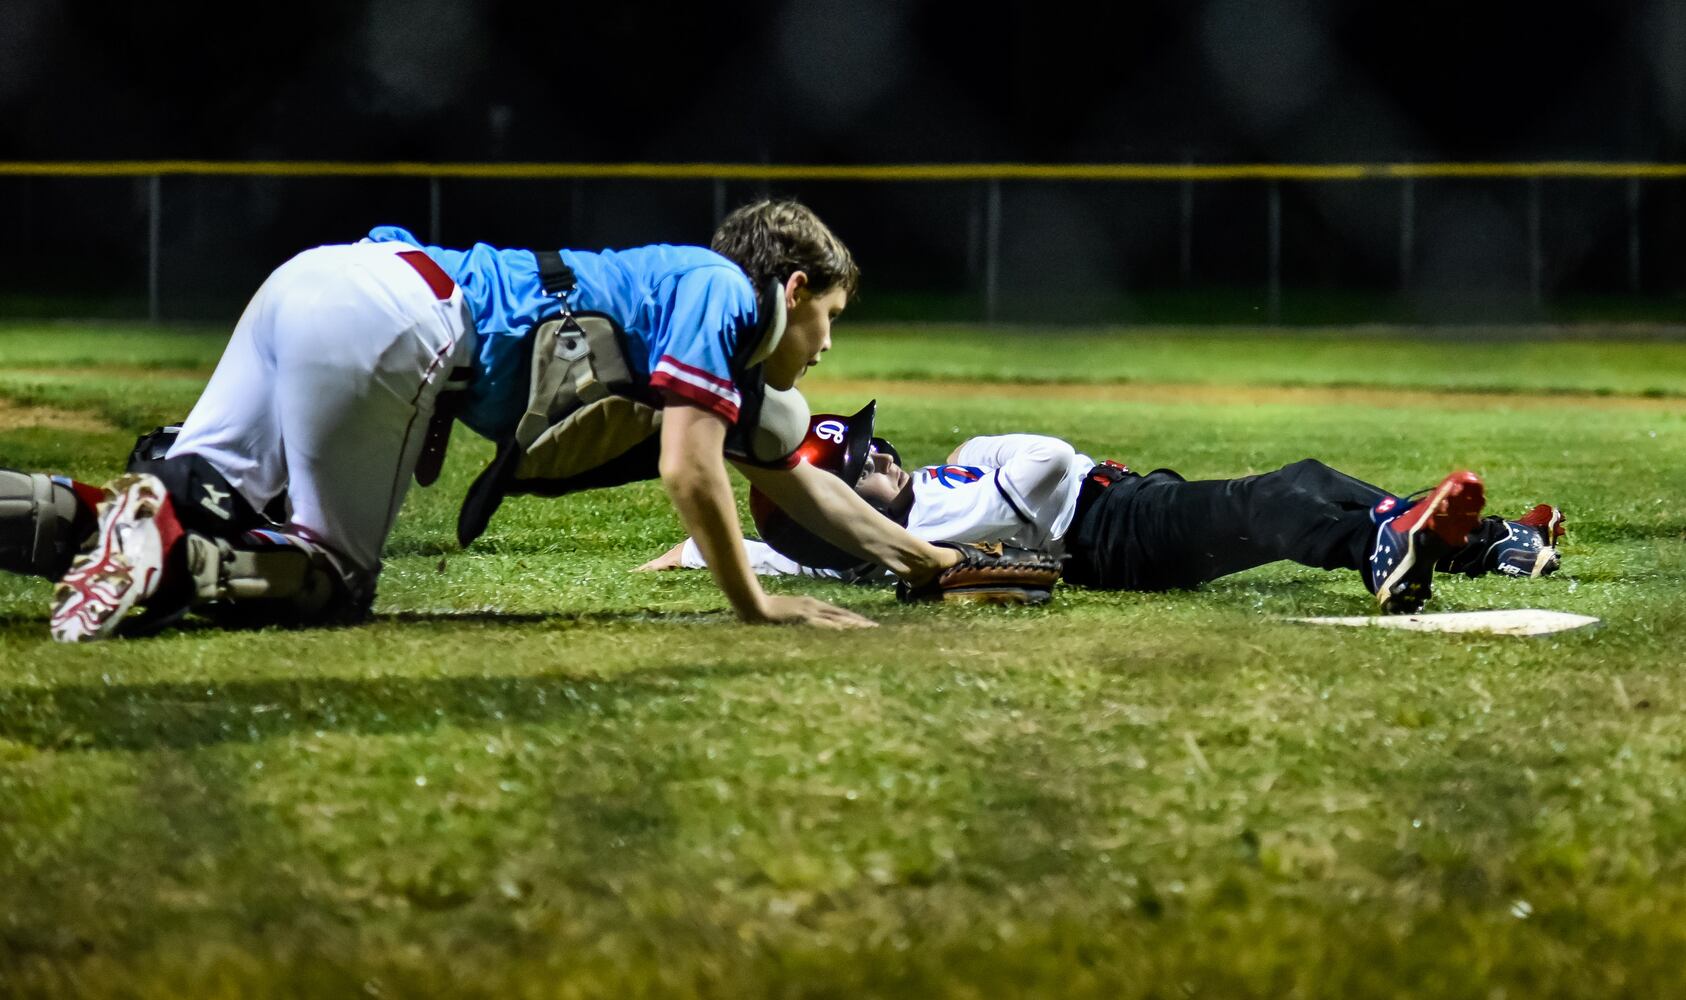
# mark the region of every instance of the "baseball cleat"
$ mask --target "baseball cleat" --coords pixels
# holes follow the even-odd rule
[[[1468,470],[1450,474],[1422,500],[1396,516],[1386,517],[1400,502],[1391,496],[1378,503],[1373,515],[1380,521],[1365,577],[1383,613],[1415,613],[1432,595],[1432,575],[1437,561],[1467,544],[1471,532],[1477,526],[1484,501],[1484,487],[1480,478]]]
[[[1493,573],[1522,578],[1540,577],[1556,572],[1562,561],[1555,543],[1566,534],[1564,515],[1558,507],[1541,503],[1520,518],[1508,521],[1494,515],[1481,520],[1467,544],[1442,560],[1436,567],[1442,571],[1460,573],[1473,577]]]
[[[91,550],[78,556],[53,592],[50,627],[53,638],[61,642],[87,641],[112,636],[132,609],[157,594],[165,576],[166,563],[183,532],[165,488],[157,477],[147,474],[127,474],[107,484],[100,508],[98,529]]]

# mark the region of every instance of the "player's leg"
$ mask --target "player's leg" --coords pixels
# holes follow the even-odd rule
[[[97,522],[97,506],[102,492],[99,487],[58,476],[0,468],[0,571],[57,580],[69,567],[74,557],[92,536]]]
[[[154,620],[195,601],[240,602],[279,621],[342,621],[367,611],[379,565],[379,552],[400,502],[439,386],[473,349],[454,286],[429,281],[395,255],[398,247],[369,244],[311,250],[278,269],[255,304],[246,358],[256,361],[267,404],[261,413],[242,410],[237,400],[195,407],[161,472],[177,472],[174,490],[148,476],[119,481],[108,506],[113,524],[84,566],[68,575],[55,602],[54,633],[63,640],[111,635],[132,606],[145,603]],[[183,532],[183,518],[202,519],[193,504],[203,501],[183,467],[200,462],[199,486],[225,484],[254,506],[285,486],[294,517],[284,533],[243,532],[233,522]]]
[[[291,517],[287,531],[328,550],[372,588],[386,540],[408,488],[438,396],[454,369],[469,364],[474,332],[465,328],[459,291],[440,273],[443,285],[430,285],[394,244],[363,244],[333,248],[339,260],[323,262],[346,281],[343,294],[285,306],[279,322],[299,335],[278,339],[277,414],[284,442]],[[345,330],[360,331],[356,338],[342,335]]]
[[[218,365],[194,409],[196,430],[204,437],[206,450],[224,457],[223,465],[247,486],[269,496],[279,489],[279,482],[272,474],[266,483],[263,476],[246,474],[257,467],[251,456],[274,450],[268,391],[270,370],[254,341],[256,328],[264,321],[271,304],[269,281],[252,298],[233,332]],[[13,496],[6,536],[27,517],[32,526],[53,525],[75,535],[61,540],[59,556],[39,563],[35,572],[57,580],[67,572],[75,553],[94,537],[98,508],[106,492],[100,487],[88,487],[80,491],[68,487],[44,507],[40,497]],[[60,508],[51,520],[39,521],[32,512],[43,512]],[[131,458],[131,468],[140,457],[140,442]],[[13,569],[13,561],[8,560],[2,568]],[[201,497],[186,499],[187,504],[197,503]],[[20,487],[15,481],[7,494]]]
[[[275,271],[247,304],[212,375],[171,448],[171,458],[138,461],[140,471],[123,475],[105,485],[92,548],[77,558],[55,589],[50,624],[54,637],[66,642],[110,636],[131,611],[150,602],[175,603],[189,593],[179,579],[186,555],[178,549],[185,532],[182,516],[210,531],[220,530],[225,519],[212,513],[212,507],[227,513],[236,496],[247,509],[261,506],[284,488],[284,467],[272,393],[275,367],[270,335],[277,303],[287,289],[286,274],[308,251]]]
[[[1318,568],[1358,570],[1385,610],[1413,610],[1427,599],[1434,561],[1463,542],[1475,525],[1483,498],[1480,481],[1468,473],[1455,474],[1415,505],[1312,459],[1268,473],[1230,480],[1188,482],[1167,469],[1118,483],[1101,493],[1072,537],[1079,546],[1076,581],[1117,588],[1152,590],[1190,587],[1275,561],[1287,560]]]
[[[78,557],[55,589],[51,627],[60,642],[106,638],[121,629],[127,635],[145,634],[173,623],[193,607],[237,611],[216,616],[229,624],[298,624],[352,621],[367,609],[367,601],[330,552],[307,541],[273,530],[225,531],[226,523],[195,517],[203,531],[185,528],[189,508],[176,504],[176,497],[156,474],[126,473],[104,486],[99,518],[90,550]],[[199,458],[187,455],[167,462],[161,470],[169,473]]]
[[[1374,526],[1369,512],[1390,494],[1314,460],[1304,460],[1269,473],[1227,480],[1187,481],[1169,470],[1160,470],[1135,481],[1125,481],[1100,494],[1107,508],[1095,512],[1117,523],[1112,536],[1125,586],[1132,590],[1189,587],[1275,561],[1288,560],[1323,569],[1360,569],[1367,557]]]
[[[235,606],[237,617],[287,623],[352,621],[366,614],[372,602],[382,549],[404,498],[439,391],[454,368],[467,365],[474,341],[461,312],[461,292],[435,271],[429,280],[390,243],[320,248],[286,274],[287,287],[301,290],[281,298],[267,333],[273,365],[273,414],[281,442],[290,519],[282,531],[261,530],[216,538],[216,548],[196,544],[191,550],[197,598]]]
[[[0,469],[0,571],[58,580],[68,570],[75,556],[92,543],[99,523],[99,506],[105,498],[104,487],[65,476]],[[274,527],[277,514],[284,519],[285,495],[275,499],[261,516],[209,464],[198,458],[187,464],[163,462],[181,427],[162,427],[139,437],[125,467],[130,472],[149,472],[160,476],[171,495],[189,500],[182,520],[188,528],[216,533],[239,533],[257,527]]]

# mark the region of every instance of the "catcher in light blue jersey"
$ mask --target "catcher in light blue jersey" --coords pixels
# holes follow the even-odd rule
[[[834,477],[792,461],[808,416],[794,385],[830,346],[831,328],[859,281],[848,249],[810,210],[792,201],[765,201],[740,208],[725,220],[709,248],[662,245],[599,253],[421,246],[407,230],[381,226],[359,243],[308,249],[274,272],[248,305],[206,389],[179,430],[142,440],[128,473],[105,486],[89,549],[74,558],[55,589],[50,625],[55,638],[72,642],[158,628],[197,606],[238,607],[245,621],[336,622],[359,620],[371,607],[383,547],[412,477],[427,485],[437,473],[454,417],[498,443],[498,459],[479,477],[459,522],[459,537],[472,541],[509,492],[560,494],[659,476],[738,616],[748,622],[803,622],[842,628],[871,622],[815,599],[767,595],[744,554],[725,462],[729,459],[803,522],[848,550],[921,581],[958,559],[882,518]],[[29,572],[79,523],[40,498],[43,476],[24,478],[0,528],[31,536]]]

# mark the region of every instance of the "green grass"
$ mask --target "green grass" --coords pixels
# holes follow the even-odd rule
[[[1290,284],[1282,289],[1278,319],[1283,326],[1370,323],[1487,323],[1509,327],[1521,323],[1680,323],[1686,316],[1686,297],[1678,291],[1644,295],[1555,292],[1544,302],[1531,305],[1514,291],[1491,295],[1436,292],[1401,294],[1396,291],[1301,287]],[[1262,274],[1257,282],[1224,285],[1200,284],[1184,288],[1039,292],[1021,288],[1003,290],[997,304],[1002,319],[1021,321],[1045,320],[1060,323],[1119,323],[1200,326],[1269,323],[1269,290]],[[878,287],[874,274],[865,295],[850,309],[856,317],[878,322],[981,321],[986,313],[982,290],[945,293],[897,291]],[[11,309],[0,299],[0,315],[92,315],[86,302],[40,307],[33,312]],[[126,315],[137,315],[145,307],[135,306]]]
[[[958,326],[876,326],[863,329],[840,328],[838,348],[814,377],[957,378],[990,381],[1070,381],[1086,383],[1176,382],[1200,384],[1425,388],[1501,393],[1530,392],[1686,396],[1686,338],[1677,331],[1660,331],[1656,339],[1636,340],[1535,329],[1526,338],[1502,329],[1467,328],[1430,335],[1382,327],[1281,331],[1240,328],[1200,330],[1162,327],[1070,330],[1006,327],[986,331]]]
[[[0,996],[1050,996],[1673,996],[1686,989],[1686,685],[1686,405],[1686,343],[1559,340],[1540,345],[1248,331],[1076,333],[840,329],[837,349],[808,389],[817,409],[858,406],[839,376],[1122,381],[1114,393],[1039,404],[988,384],[936,393],[914,380],[881,387],[881,425],[913,461],[939,460],[962,432],[1033,430],[1068,437],[1090,453],[1207,477],[1258,471],[1309,455],[1403,491],[1465,464],[1487,476],[1494,510],[1554,500],[1572,519],[1564,572],[1541,582],[1445,580],[1435,608],[1546,607],[1601,616],[1599,628],[1535,640],[1315,631],[1280,616],[1363,613],[1369,600],[1353,576],[1276,566],[1173,595],[1063,592],[1049,608],[1013,612],[899,607],[887,593],[800,581],[775,585],[848,603],[884,626],[848,635],[737,626],[701,575],[625,572],[677,539],[677,522],[653,484],[559,501],[514,500],[475,552],[451,544],[455,505],[488,448],[460,434],[440,485],[412,494],[393,539],[374,624],[354,629],[228,633],[193,626],[149,640],[61,649],[44,640],[44,582],[0,582]],[[0,427],[0,464],[109,475],[137,430],[184,413],[221,344],[217,335],[57,328],[0,328],[0,401],[88,413],[110,428]],[[1133,400],[1130,383],[1169,382],[1495,388],[1493,399],[1265,402]],[[1542,404],[1522,391],[1607,394]]]

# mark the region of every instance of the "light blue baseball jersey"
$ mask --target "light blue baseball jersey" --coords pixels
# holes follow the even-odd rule
[[[757,299],[749,278],[732,261],[708,249],[694,246],[654,245],[619,251],[558,251],[564,262],[573,269],[577,284],[568,301],[575,312],[597,312],[609,316],[625,331],[628,360],[657,394],[670,394],[711,410],[735,424],[742,399],[730,361],[757,323]],[[529,250],[501,249],[479,242],[466,251],[427,246],[402,227],[383,226],[370,231],[370,241],[407,243],[422,249],[462,287],[478,331],[475,374],[461,418],[474,431],[497,440],[512,432],[527,404],[530,330],[559,312],[559,302],[544,291],[536,258]]]

